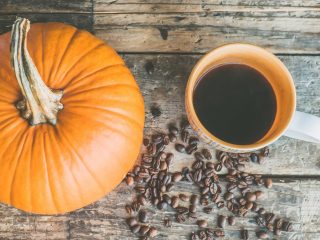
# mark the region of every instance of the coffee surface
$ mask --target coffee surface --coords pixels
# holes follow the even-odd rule
[[[253,68],[246,65],[234,63],[230,63],[216,67],[210,70],[199,79],[194,91],[193,102],[196,113],[199,119],[205,128],[215,136],[220,139],[233,144],[245,145],[254,143],[260,140],[268,131],[272,126],[276,113],[276,98],[273,90],[270,84],[262,74]]]

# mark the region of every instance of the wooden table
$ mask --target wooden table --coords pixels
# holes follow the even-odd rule
[[[292,74],[297,88],[297,109],[320,116],[320,0],[149,0],[0,0],[0,32],[8,32],[16,16],[28,17],[32,22],[51,21],[62,21],[87,30],[111,44],[122,55],[138,81],[145,99],[146,107],[146,134],[151,133],[152,129],[161,128],[185,115],[183,102],[185,85],[189,74],[196,61],[207,51],[220,45],[231,42],[247,42],[259,45],[275,53],[286,65]],[[268,210],[286,217],[294,222],[294,232],[284,233],[278,239],[320,240],[320,146],[283,137],[270,147],[272,155],[264,165],[251,164],[246,171],[270,175],[274,180],[274,188],[266,190],[267,198],[260,203]],[[132,199],[134,192],[122,183],[117,189],[96,203],[74,212],[57,216],[39,216],[25,213],[5,205],[0,204],[0,239],[136,239],[128,229],[123,219],[126,215],[124,205]],[[189,233],[198,228],[192,223],[182,224],[174,223],[171,229],[162,227],[162,219],[173,214],[170,210],[162,212],[149,207],[155,214],[151,223],[160,227],[160,233],[157,239],[189,239]],[[226,228],[226,239],[239,239],[239,228],[246,226],[250,231],[250,239],[255,239],[254,234],[256,226],[249,214],[249,218],[239,218],[235,226]],[[149,110],[151,105],[159,105],[163,113],[159,119],[152,119]],[[188,157],[178,156],[173,167],[177,169],[189,164]],[[174,190],[188,192],[196,191],[194,186],[183,182]],[[209,226],[215,226],[216,213],[209,218]]]

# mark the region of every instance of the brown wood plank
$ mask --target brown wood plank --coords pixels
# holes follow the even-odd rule
[[[75,13],[85,12],[90,13],[92,10],[92,0],[54,0],[56,1],[48,0],[27,0],[29,1],[23,0],[1,0],[0,5],[0,13],[28,13],[26,12],[33,13],[55,13],[59,12],[66,13],[70,12]]]
[[[127,63],[133,72],[142,90],[144,96],[146,107],[146,133],[150,134],[153,128],[166,129],[166,125],[171,121],[175,121],[185,114],[184,105],[184,91],[189,73],[196,62],[201,56],[195,55],[173,55],[169,54],[161,55],[147,55],[129,54],[124,56]],[[266,174],[283,175],[315,175],[320,176],[320,145],[313,144],[287,138],[282,136],[277,142],[271,145],[271,155],[267,163],[264,165],[251,164],[248,169],[253,172]],[[280,59],[285,63],[292,74],[297,88],[297,109],[302,111],[320,116],[320,83],[319,79],[320,67],[320,56],[280,56]],[[151,105],[159,105],[163,113],[159,119],[153,120],[149,111]],[[193,157],[179,154],[175,164],[180,167]],[[149,75],[145,67],[147,63],[154,65],[154,71]]]
[[[29,19],[32,23],[43,22],[63,22],[67,24],[70,24],[79,28],[82,29],[92,32],[92,15],[90,14],[69,14],[65,13],[55,14],[44,14],[30,13],[8,14],[1,14],[0,12],[0,34],[6,32],[11,31],[12,25],[16,18],[17,17],[25,17]]]
[[[61,216],[38,216],[30,214],[26,214],[10,207],[0,204],[0,239],[51,239],[53,240],[62,239],[137,239],[131,233],[126,225],[124,220],[127,216],[124,209],[125,204],[130,203],[134,194],[131,188],[122,183],[117,189],[101,200],[75,212]],[[320,238],[319,226],[320,209],[319,194],[320,180],[305,180],[285,179],[279,178],[274,180],[273,188],[269,190],[262,188],[266,195],[263,200],[259,200],[259,204],[264,207],[268,211],[274,212],[277,216],[281,216],[293,222],[294,227],[294,231],[289,233],[283,232],[280,238],[276,238],[281,240],[290,239],[295,239],[314,240]],[[148,210],[154,214],[149,223],[158,227],[160,231],[157,239],[169,239],[173,240],[184,239],[188,239],[190,232],[197,229],[195,222],[187,222],[183,224],[173,223],[172,228],[166,228],[162,226],[163,218],[167,216],[173,218],[173,213],[171,209],[164,211],[160,211],[150,206],[146,206]],[[234,226],[226,226],[226,236],[221,240],[239,239],[239,230],[245,226],[250,232],[250,239],[254,239],[254,231],[258,228],[253,220],[254,213],[250,213],[247,218],[237,217],[237,224]],[[220,210],[215,209],[214,213],[210,215],[202,213],[201,207],[198,207],[198,217],[208,220],[210,228],[216,228],[216,223],[217,213],[229,215],[231,214],[224,209]],[[183,192],[190,194],[198,192],[197,188],[193,185],[183,182],[176,185],[171,194]]]

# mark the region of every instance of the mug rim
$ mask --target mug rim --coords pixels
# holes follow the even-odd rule
[[[212,141],[228,149],[232,149],[236,150],[245,151],[254,150],[262,148],[274,142],[283,135],[283,134],[287,129],[294,115],[296,107],[296,91],[293,79],[291,74],[287,68],[281,60],[271,52],[261,47],[252,44],[246,43],[229,43],[220,46],[211,50],[199,59],[193,68],[188,78],[186,89],[185,98],[185,106],[189,121],[192,115],[192,121],[196,126],[198,128],[204,133],[204,135]],[[194,76],[196,71],[202,67],[204,61],[210,56],[219,50],[226,48],[235,47],[248,47],[252,49],[261,51],[277,63],[280,68],[286,73],[287,77],[293,96],[293,103],[291,107],[289,116],[285,127],[277,134],[264,141],[260,142],[260,140],[251,144],[247,144],[243,145],[230,143],[218,138],[208,131],[205,127],[201,122],[196,113],[193,103],[193,92],[196,86],[197,82],[201,77],[204,73],[201,74],[197,77]],[[219,66],[213,64],[209,69]],[[191,80],[195,78],[195,80],[191,85]]]

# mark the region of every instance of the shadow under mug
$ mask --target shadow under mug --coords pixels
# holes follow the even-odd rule
[[[193,69],[189,77],[186,89],[185,98],[185,105],[188,118],[191,125],[203,139],[207,140],[207,142],[216,144],[218,148],[226,150],[237,151],[248,151],[262,148],[274,142],[282,135],[302,140],[316,143],[320,143],[320,118],[309,114],[296,111],[296,93],[294,83],[291,75],[286,67],[276,56],[264,49],[253,45],[236,43],[224,45],[209,52],[199,60]],[[229,63],[236,63],[248,65],[264,75],[272,87],[276,97],[277,107],[275,119],[269,131],[258,141],[252,144],[242,145],[234,144],[221,140],[208,131],[198,118],[193,105],[193,100],[194,90],[199,80],[208,70],[220,65]]]

